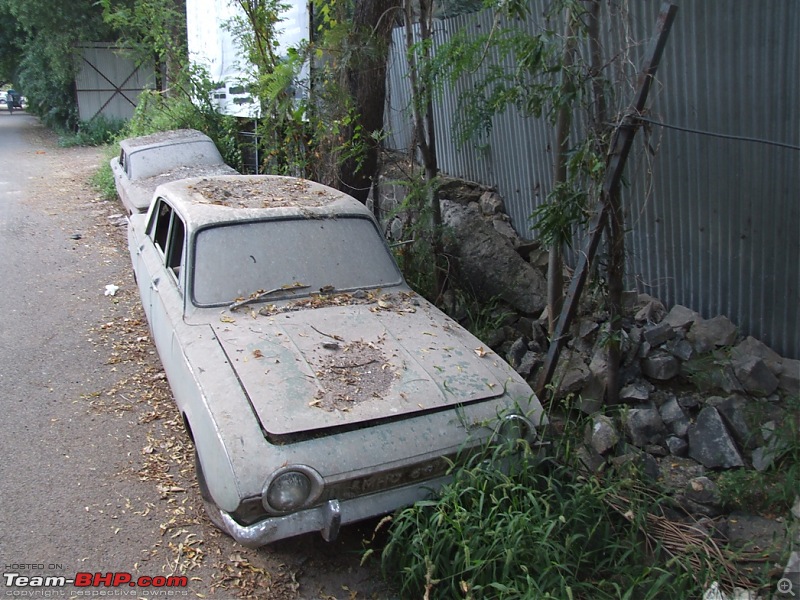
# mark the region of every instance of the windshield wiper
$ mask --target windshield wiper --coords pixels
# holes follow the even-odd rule
[[[286,285],[266,291],[257,292],[248,298],[242,300],[236,301],[229,305],[228,309],[232,312],[241,307],[249,304],[256,303],[273,294],[283,291],[292,291],[311,287],[295,282],[294,284]]]

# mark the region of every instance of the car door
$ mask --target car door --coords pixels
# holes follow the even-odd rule
[[[183,221],[164,198],[158,198],[150,219],[147,230],[147,238],[141,250],[141,260],[149,277],[145,290],[144,282],[140,283],[143,303],[146,302],[149,309],[148,317],[154,342],[166,371],[170,371],[168,364],[180,356],[180,352],[175,346],[175,330],[183,325],[184,294],[183,289],[185,274],[183,267],[185,263],[186,233]]]

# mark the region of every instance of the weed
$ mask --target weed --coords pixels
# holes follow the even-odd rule
[[[103,161],[99,168],[92,177],[91,181],[92,185],[96,188],[104,200],[117,200],[117,193],[114,179],[110,164],[110,160],[119,153],[119,146],[116,144],[112,144],[105,149]]]
[[[410,241],[396,246],[394,253],[399,266],[410,286],[423,296],[435,303],[440,299],[436,297],[435,273],[434,238],[431,209],[427,201],[428,196],[427,185],[418,169],[413,171],[406,179],[390,182],[407,187],[407,192],[401,204],[389,215],[388,220],[397,217],[402,217],[402,239]]]
[[[769,432],[763,441],[763,452],[771,460],[771,464],[763,471],[751,470],[729,470],[720,474],[717,481],[723,505],[727,511],[745,510],[766,516],[781,515],[788,513],[797,497],[800,478],[800,396],[786,398],[785,414]]]
[[[419,503],[394,517],[389,541],[382,552],[383,571],[397,580],[402,597],[451,598],[629,598],[698,597],[702,594],[698,582],[714,577],[674,558],[671,565],[660,565],[644,545],[640,532],[647,527],[647,514],[658,501],[628,479],[612,483],[578,475],[574,465],[541,460],[526,452],[520,460],[508,461],[508,447],[489,446],[484,454],[455,470],[453,483],[442,489],[438,500]],[[624,499],[625,510],[620,510],[620,499]]]
[[[88,121],[83,121],[79,123],[77,131],[63,134],[59,137],[59,145],[63,147],[86,146],[99,146],[112,143],[125,127],[125,121],[118,119],[112,119],[99,115]]]

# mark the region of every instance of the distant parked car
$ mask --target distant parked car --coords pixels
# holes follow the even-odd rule
[[[199,131],[188,129],[183,129],[155,133],[150,135],[127,139],[120,142],[121,150],[119,156],[110,161],[117,192],[128,214],[146,212],[157,186],[163,183],[194,176],[228,175],[237,174],[236,170],[225,164],[220,153],[211,138]]]
[[[195,447],[198,483],[211,521],[243,545],[257,546],[316,530],[328,541],[337,537],[340,526],[396,510],[425,498],[448,480],[448,461],[473,451],[490,438],[531,443],[544,419],[541,405],[526,382],[495,353],[407,286],[369,209],[351,197],[326,186],[290,177],[244,175],[187,179],[159,185],[148,213],[130,215],[128,244],[144,310],[176,402]]]

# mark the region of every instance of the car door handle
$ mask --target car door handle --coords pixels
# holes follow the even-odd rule
[[[158,292],[158,284],[160,280],[159,278],[154,278],[152,281],[151,288],[153,291]]]

